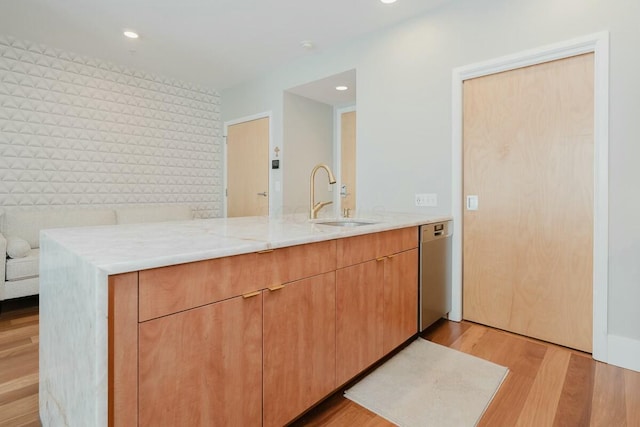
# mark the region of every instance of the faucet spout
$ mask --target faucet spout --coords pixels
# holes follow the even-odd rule
[[[328,174],[329,184],[336,184],[336,178],[331,170],[328,165],[324,164],[317,164],[312,170],[310,177],[310,219],[316,219],[318,211],[323,207],[332,203],[331,201],[327,202],[321,202],[315,203],[315,176],[316,172],[320,169],[324,169]]]

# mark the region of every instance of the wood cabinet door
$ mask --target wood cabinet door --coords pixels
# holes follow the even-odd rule
[[[294,282],[272,291],[264,291],[264,340],[263,357],[264,365],[263,426],[282,426],[296,417],[335,389],[336,344],[335,339],[336,328],[335,281],[335,271]]]
[[[336,270],[336,306],[337,310],[336,337],[336,349],[337,355],[336,368],[337,384],[341,385],[381,358],[383,354],[383,312],[384,258]]]
[[[414,249],[385,257],[384,304],[383,341],[384,354],[388,353],[408,339],[418,331],[418,250]]]
[[[139,327],[139,424],[145,426],[260,426],[262,417],[262,295],[249,298],[238,297],[141,323]]]

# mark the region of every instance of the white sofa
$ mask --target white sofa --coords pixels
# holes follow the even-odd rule
[[[194,219],[193,210],[187,205],[154,205],[149,206],[126,207],[111,209],[53,210],[33,210],[7,209],[0,212],[0,255],[4,262],[0,262],[0,301],[39,294],[39,239],[40,229],[124,224]]]

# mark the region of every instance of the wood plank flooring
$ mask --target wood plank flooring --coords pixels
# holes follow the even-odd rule
[[[425,339],[508,367],[511,371],[479,423],[481,427],[507,426],[556,427],[581,427],[585,426],[604,427],[640,427],[640,373],[597,362],[588,354],[476,324],[469,322],[450,322],[443,319],[421,334]],[[335,394],[294,423],[295,426],[329,426],[334,427],[351,426],[388,427],[392,424],[343,397],[341,392]]]
[[[38,411],[38,313],[37,297],[9,302],[3,302],[0,318],[0,426],[5,427],[40,426]]]
[[[508,367],[511,372],[480,422],[479,426],[540,426],[569,427],[573,426],[640,427],[640,373],[596,362],[587,354],[468,322],[457,323],[442,320],[422,334],[426,339],[491,361]],[[27,300],[12,306],[4,303],[0,317],[0,427],[39,426],[38,409],[38,314],[37,299]],[[384,427],[393,426],[389,422],[346,399],[338,392],[295,422],[293,426],[342,426]]]

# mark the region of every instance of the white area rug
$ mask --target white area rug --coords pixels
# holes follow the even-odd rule
[[[470,427],[476,425],[508,373],[508,369],[482,359],[419,338],[344,393],[346,397],[401,427]]]

